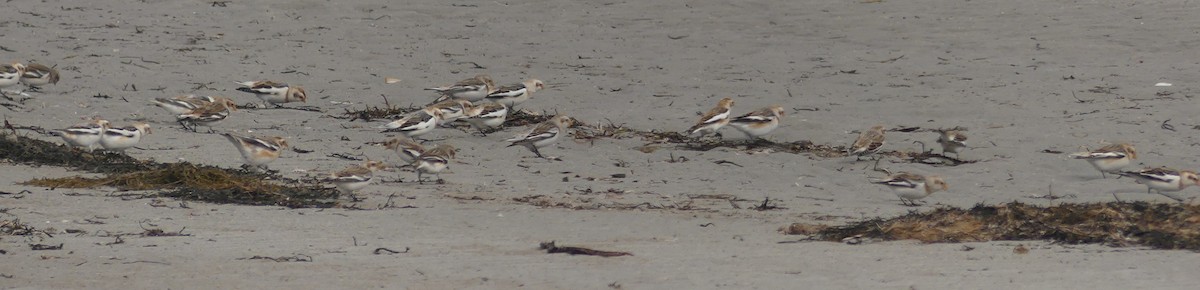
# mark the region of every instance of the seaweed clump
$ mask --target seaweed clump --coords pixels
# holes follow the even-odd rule
[[[722,147],[740,150],[767,150],[797,154],[811,154],[823,158],[836,158],[848,156],[846,146],[836,146],[816,143],[806,140],[787,142],[775,142],[764,139],[744,140],[725,140],[718,138],[703,138],[692,136],[679,132],[656,130],[643,130],[626,127],[622,124],[615,124],[610,120],[606,123],[589,124],[573,118],[573,136],[577,141],[592,142],[598,139],[609,138],[619,139],[639,137],[653,144],[675,144],[680,149],[696,151],[707,151]],[[964,160],[928,151],[921,152],[885,151],[880,155],[896,157],[907,162],[941,166],[954,166],[978,162],[980,160]],[[376,119],[393,118],[420,109],[412,106],[402,107],[387,104],[382,107],[365,107],[361,110],[352,111],[348,109],[338,118],[343,119],[370,121]],[[504,125],[508,127],[522,127],[535,125],[546,121],[555,115],[551,112],[533,112],[525,110],[511,110]],[[890,130],[900,132],[933,132],[941,129],[925,129],[917,127],[909,127]]]
[[[1016,202],[999,205],[978,205],[970,209],[940,208],[927,212],[916,212],[889,219],[874,219],[837,227],[805,227],[803,223],[785,227],[784,234],[810,234],[817,240],[838,241],[854,237],[887,240],[917,240],[928,243],[974,242],[1001,240],[1047,240],[1071,244],[1095,243],[1113,246],[1147,246],[1159,249],[1183,249],[1200,251],[1200,206],[1184,204],[1163,204],[1142,202],[1124,203],[1119,202],[1078,204],[1065,204],[1045,207]]]
[[[151,164],[144,163],[127,155],[103,152],[88,152],[66,146],[14,134],[0,133],[0,159],[6,160],[20,164],[46,166],[58,166],[100,173],[107,173],[128,172],[149,169]]]
[[[369,122],[376,119],[395,119],[405,114],[422,109],[412,105],[405,107],[396,106],[386,102],[386,97],[385,99],[385,106],[381,107],[377,106],[365,107],[360,110],[354,110],[346,109],[341,116],[334,118],[343,119],[348,119],[352,122],[358,120]]]
[[[271,174],[193,164],[187,162],[173,163],[160,163],[138,160],[123,154],[109,153],[91,153],[61,145],[12,134],[0,133],[0,158],[21,164],[61,166],[104,174],[100,177],[37,178],[22,184],[55,188],[92,188],[105,186],[123,190],[160,190],[153,195],[209,202],[255,205],[278,205],[292,207],[331,207],[336,205],[337,192],[317,185],[304,185],[294,180],[287,180]]]

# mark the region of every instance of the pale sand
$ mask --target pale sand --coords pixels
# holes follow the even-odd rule
[[[690,1],[451,3],[440,1],[237,1],[216,8],[207,1],[12,1],[0,9],[3,61],[35,61],[58,66],[65,78],[28,101],[24,110],[2,110],[16,124],[58,129],[97,114],[121,123],[144,117],[157,127],[134,157],[235,167],[242,162],[220,136],[181,131],[164,111],[147,104],[151,98],[193,93],[227,95],[244,104],[258,99],[234,90],[236,80],[269,79],[301,84],[324,113],[283,110],[242,110],[216,129],[285,135],[310,154],[288,153],[270,166],[293,178],[338,170],[353,162],[326,156],[337,153],[397,161],[392,153],[362,144],[386,139],[371,123],[329,118],[349,108],[383,105],[382,94],[393,104],[424,104],[435,97],[423,89],[486,72],[504,84],[537,77],[551,86],[522,109],[565,113],[590,123],[613,121],[636,129],[683,130],[722,96],[735,96],[737,114],[772,104],[783,104],[790,114],[770,139],[844,145],[869,126],[969,127],[970,146],[961,157],[983,161],[953,168],[884,161],[882,168],[944,175],[952,188],[926,201],[956,207],[1017,201],[1049,205],[1040,195],[1067,196],[1052,202],[1111,202],[1114,190],[1124,199],[1169,202],[1127,179],[1102,180],[1088,164],[1042,150],[1070,152],[1105,141],[1132,141],[1141,149],[1137,166],[1196,167],[1192,80],[1200,78],[1195,59],[1195,5],[1185,1],[1151,3],[887,0],[877,4],[851,1]],[[754,154],[728,149],[699,152],[667,148],[648,154],[632,149],[646,143],[639,139],[602,139],[590,144],[565,141],[542,151],[565,161],[547,162],[499,141],[525,128],[509,128],[484,138],[448,129],[430,134],[462,148],[443,185],[412,183],[414,172],[386,173],[387,182],[366,188],[362,208],[375,208],[395,192],[397,205],[417,207],[371,211],[295,209],[192,203],[162,200],[167,207],[153,207],[148,199],[123,200],[108,190],[52,190],[15,184],[32,178],[76,175],[60,168],[1,165],[0,191],[33,193],[0,196],[5,216],[57,231],[53,238],[0,237],[2,288],[219,288],[610,289],[794,289],[798,288],[1033,289],[1190,289],[1197,283],[1195,252],[1017,242],[921,245],[908,241],[851,246],[837,243],[778,243],[800,239],[775,232],[790,222],[842,223],[909,212],[890,192],[865,180],[881,175],[867,163],[786,153]],[[574,210],[532,207],[512,200],[533,195],[582,206],[650,203],[655,206],[692,206],[703,210]],[[633,257],[605,258],[545,254],[535,247],[548,239],[567,245],[633,252]],[[932,144],[936,134],[888,132],[889,150],[918,150],[917,140]],[[116,234],[143,232],[143,227],[185,232],[185,237],[124,237],[124,244],[108,245]],[[246,257],[311,256],[312,262],[280,263]],[[766,197],[786,209],[762,212],[748,209]],[[694,200],[698,194],[731,194],[748,201]],[[64,251],[30,251],[28,243],[64,244]],[[411,251],[392,255],[372,255],[377,247]],[[1033,246],[1028,255],[1011,252],[1020,243]],[[400,77],[401,83],[384,85],[384,76]],[[1177,132],[1159,128],[1168,119]],[[689,159],[669,164],[671,156]],[[743,167],[713,163],[728,160]]]

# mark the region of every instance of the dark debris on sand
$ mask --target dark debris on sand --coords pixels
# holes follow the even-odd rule
[[[775,142],[764,139],[748,140],[723,140],[719,138],[705,138],[690,136],[679,132],[633,129],[609,120],[593,124],[572,118],[573,138],[582,141],[593,142],[598,139],[608,138],[619,139],[640,137],[652,144],[673,144],[679,149],[694,151],[707,151],[722,147],[737,150],[751,151],[756,150],[767,150],[797,154],[810,154],[823,158],[847,157],[847,147],[819,144],[806,140],[787,142]],[[885,151],[878,154],[895,157],[907,162],[941,166],[954,166],[978,162],[978,160],[964,160],[930,152]],[[388,105],[384,107],[369,107],[355,111],[348,110],[339,118],[344,119],[369,121],[375,119],[387,118],[394,119],[406,113],[420,109],[415,107],[404,108]],[[505,123],[505,127],[528,127],[544,122],[555,116],[554,112],[532,112],[524,110],[516,110],[511,112]],[[890,130],[900,132],[934,132],[939,129],[928,129],[917,127],[909,127]]]
[[[940,208],[927,212],[916,212],[890,219],[873,219],[838,227],[828,227],[816,225],[794,224],[783,228],[784,234],[806,234],[818,240],[837,241],[853,237],[887,240],[917,240],[928,243],[973,242],[1004,240],[1044,240],[1072,244],[1096,243],[1114,246],[1147,246],[1159,249],[1185,249],[1200,252],[1200,206],[1174,203],[1120,202],[1077,204],[1065,204],[1045,207],[1015,202],[1001,205],[978,205],[970,209]]]
[[[3,132],[0,136],[0,158],[19,164],[46,166],[58,166],[98,173],[116,173],[150,169],[150,165],[123,154],[100,152],[88,152],[66,146]]]
[[[21,164],[43,166],[60,166],[97,173],[103,173],[102,177],[87,178],[79,176],[60,178],[37,178],[24,184],[54,188],[92,188],[104,186],[124,190],[158,190],[157,196],[171,197],[217,203],[226,203],[256,205],[278,205],[292,207],[333,207],[338,196],[336,191],[315,185],[304,185],[294,180],[287,180],[271,174],[187,163],[162,163],[138,160],[127,155],[115,153],[92,153],[62,145],[6,133],[0,133],[0,159]]]
[[[610,251],[598,250],[580,247],[557,246],[555,241],[548,242],[543,242],[539,244],[539,249],[546,250],[548,254],[565,253],[571,255],[582,255],[606,257],[633,256],[633,254],[628,252]]]
[[[412,105],[405,107],[396,106],[388,104],[383,107],[375,106],[369,107],[359,110],[355,110],[345,109],[341,116],[334,116],[338,119],[348,119],[351,121],[362,120],[368,122],[378,119],[383,119],[392,120],[397,119],[406,114],[415,111],[422,109]]]

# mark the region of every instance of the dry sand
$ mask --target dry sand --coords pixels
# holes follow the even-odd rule
[[[565,113],[590,123],[612,122],[639,129],[682,130],[721,97],[735,96],[737,114],[772,104],[785,105],[789,114],[771,139],[844,145],[869,126],[968,127],[971,147],[961,157],[981,162],[951,168],[886,161],[880,167],[946,176],[952,191],[935,195],[924,208],[1018,201],[1038,204],[1112,201],[1114,191],[1123,199],[1169,202],[1127,179],[1102,180],[1088,164],[1042,150],[1070,152],[1105,141],[1132,141],[1140,148],[1139,166],[1197,167],[1194,103],[1197,4],[1188,2],[1036,1],[607,1],[448,2],[444,1],[231,1],[48,1],[7,1],[0,10],[1,59],[58,65],[64,80],[2,115],[17,124],[59,129],[96,114],[121,123],[144,118],[157,128],[131,156],[236,167],[242,161],[220,136],[182,131],[167,113],[147,104],[151,98],[193,93],[231,96],[243,104],[257,99],[234,90],[236,80],[269,79],[304,85],[321,113],[285,109],[240,111],[216,129],[285,135],[309,154],[290,152],[270,165],[292,179],[337,170],[354,162],[328,156],[337,153],[396,161],[394,154],[363,143],[386,139],[370,123],[331,118],[348,109],[383,105],[383,94],[393,104],[423,104],[435,97],[420,89],[486,73],[507,84],[535,76],[550,84],[522,109]],[[111,190],[53,190],[16,184],[33,178],[77,175],[60,168],[0,165],[0,191],[29,193],[0,196],[4,216],[57,232],[51,239],[1,238],[0,288],[179,288],[640,289],[899,289],[1062,289],[1191,289],[1200,280],[1194,273],[1200,264],[1193,252],[1015,242],[922,245],[911,241],[851,245],[817,242],[794,243],[775,229],[790,222],[842,223],[909,212],[890,192],[865,181],[881,175],[862,162],[776,152],[748,152],[725,148],[704,152],[666,148],[648,154],[634,149],[646,142],[635,138],[580,143],[567,140],[542,151],[564,161],[544,161],[499,141],[524,128],[510,128],[484,138],[449,129],[431,134],[462,149],[442,184],[415,184],[413,172],[395,172],[364,191],[363,209],[385,204],[392,193],[396,207],[382,210],[292,209],[123,198]],[[536,244],[553,239],[562,244],[632,252],[634,257],[607,258],[544,254]],[[538,207],[513,200],[537,194],[554,203],[597,208],[646,203],[654,207],[690,206],[695,209],[577,210]],[[888,150],[920,150],[912,141],[932,142],[935,134],[890,132]],[[126,237],[118,245],[113,235],[142,232],[145,227],[184,232],[182,237]],[[63,251],[30,251],[28,243],[64,244]],[[729,194],[746,201],[691,199],[701,194]],[[769,211],[749,209],[764,198],[785,209]],[[275,262],[254,257],[298,257],[312,262]],[[379,247],[409,251],[401,254],[372,254]],[[1029,254],[1012,253],[1018,243],[1030,246]],[[384,85],[385,75],[403,79],[399,84]],[[1159,128],[1167,119],[1176,131]],[[1063,199],[1036,198],[1051,193]]]

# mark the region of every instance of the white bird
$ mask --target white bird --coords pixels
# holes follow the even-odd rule
[[[184,114],[196,109],[224,98],[220,97],[208,96],[184,95],[171,98],[156,98],[152,102],[157,106],[167,111],[173,115],[179,115]]]
[[[236,88],[240,91],[254,94],[261,100],[264,108],[271,104],[280,107],[279,104],[291,102],[306,102],[307,98],[306,91],[301,87],[273,81],[242,81],[244,82],[236,82],[243,87]]]
[[[145,123],[135,123],[132,125],[119,128],[114,128],[105,121],[103,125],[105,130],[99,141],[100,145],[106,150],[116,152],[121,152],[136,145],[142,140],[143,136],[152,133],[150,126]]]
[[[471,110],[467,112],[467,117],[464,119],[474,127],[479,130],[482,135],[487,136],[485,129],[490,129],[502,126],[508,117],[509,108],[500,103],[482,101],[473,105]]]
[[[468,110],[472,109],[472,104],[470,101],[459,99],[447,99],[449,100],[442,101],[426,107],[425,110],[439,110],[442,114],[441,119],[437,125],[442,125],[450,123],[465,117]]]
[[[485,100],[503,104],[511,108],[524,102],[529,100],[534,92],[544,89],[545,85],[541,80],[535,79],[530,79],[521,83],[503,86],[486,96]]]
[[[904,205],[915,206],[915,200],[923,199],[938,191],[948,190],[948,185],[941,177],[935,176],[925,176],[904,172],[900,172],[885,179],[872,181],[872,183],[885,185],[892,189],[901,200]]]
[[[374,172],[385,168],[384,162],[368,160],[364,164],[351,166],[341,171],[332,174],[324,180],[334,184],[339,191],[345,194],[353,196],[354,192],[364,188],[369,185],[373,178]]]
[[[703,135],[710,134],[715,134],[720,135],[716,132],[721,128],[729,123],[730,119],[731,109],[734,104],[732,99],[727,97],[719,100],[718,105],[702,115],[700,119],[691,127],[686,131],[691,135],[698,134]]]
[[[90,152],[100,140],[105,131],[105,126],[109,124],[109,121],[101,119],[95,119],[90,121],[74,125],[68,128],[51,131],[51,134],[60,137],[66,142],[72,146],[85,148]]]
[[[442,121],[442,113],[439,109],[426,109],[417,111],[407,114],[402,118],[388,123],[376,128],[387,129],[382,132],[398,132],[407,137],[412,138],[429,133]]]
[[[436,91],[442,95],[434,102],[440,102],[449,99],[461,99],[473,102],[481,100],[488,96],[491,93],[495,91],[495,82],[487,75],[481,74],[472,78],[466,79],[450,85],[425,89]]]
[[[1184,199],[1166,192],[1175,192],[1180,191],[1192,185],[1200,185],[1200,178],[1195,171],[1182,170],[1178,170],[1165,167],[1158,168],[1148,168],[1138,171],[1129,171],[1119,172],[1120,175],[1133,178],[1139,183],[1146,185],[1148,189],[1148,193],[1154,192],[1180,202]]]
[[[422,174],[434,174],[441,182],[440,173],[448,168],[449,160],[454,158],[456,154],[456,148],[446,144],[441,144],[425,152],[416,162],[416,171],[418,174],[418,182],[423,183]]]
[[[882,125],[876,125],[870,129],[861,133],[848,149],[848,155],[852,155],[856,156],[856,159],[866,155],[877,153],[885,143],[884,126]]]
[[[25,84],[34,90],[36,90],[42,86],[49,84],[57,84],[60,79],[60,73],[55,69],[41,64],[31,63],[27,65],[19,64],[23,73],[21,77],[20,82]]]
[[[732,119],[730,120],[728,125],[744,133],[750,139],[756,139],[769,133],[778,128],[781,119],[785,114],[783,108],[777,104],[769,107],[763,108]]]
[[[216,98],[214,101],[177,116],[177,121],[186,129],[196,132],[196,126],[199,125],[209,127],[209,133],[213,133],[212,126],[217,124],[228,118],[232,111],[236,111],[236,106],[231,99],[224,98]]]
[[[408,138],[392,138],[384,143],[385,148],[392,150],[403,160],[405,164],[413,164],[423,155],[426,150],[422,145]]]
[[[237,135],[230,133],[222,133],[222,135],[236,147],[243,158],[245,164],[251,168],[261,168],[265,169],[267,164],[275,160],[280,156],[284,149],[290,146],[284,137],[276,136],[265,138],[260,138]]]
[[[1102,178],[1106,178],[1106,173],[1112,173],[1116,172],[1132,163],[1132,160],[1137,158],[1136,149],[1131,145],[1127,143],[1121,143],[1117,144],[1111,144],[1089,152],[1080,152],[1071,154],[1071,158],[1087,160],[1095,169],[1101,172]]]
[[[23,73],[22,69],[25,67],[18,63],[16,64],[0,64],[0,89],[16,85],[16,84],[20,83],[20,78]],[[0,93],[4,93],[1,89]]]
[[[564,115],[557,115],[527,131],[517,135],[510,139],[504,140],[511,143],[506,147],[520,145],[525,147],[541,158],[545,158],[538,149],[554,144],[563,135],[567,134],[567,128],[571,122],[570,118]]]
[[[943,150],[943,157],[948,153],[954,153],[956,157],[960,157],[958,151],[962,148],[968,147],[966,143],[967,137],[962,131],[954,130],[937,130],[940,134],[939,137],[936,141],[940,144]]]

